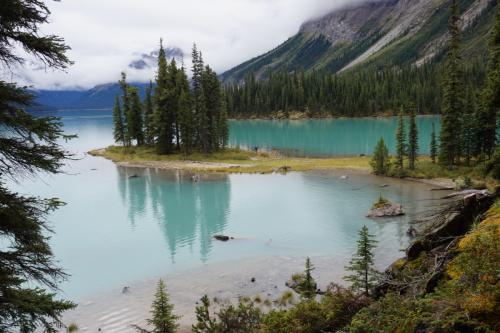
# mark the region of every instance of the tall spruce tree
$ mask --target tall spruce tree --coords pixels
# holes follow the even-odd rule
[[[205,153],[211,153],[219,148],[220,138],[218,128],[221,110],[222,108],[222,97],[220,84],[216,73],[208,66],[206,66],[202,75],[202,88],[204,95],[205,109],[204,107],[205,112],[204,121],[201,123],[203,136],[202,143],[202,148]]]
[[[144,130],[145,144],[149,146],[153,146],[155,139],[155,125],[154,114],[153,95],[152,97],[153,91],[153,85],[150,80],[149,86],[146,88],[144,101],[143,105],[144,109]]]
[[[160,48],[158,58],[158,70],[156,79],[155,100],[155,121],[157,138],[156,147],[159,154],[167,154],[173,152],[173,127],[171,113],[169,108],[171,104],[170,92],[171,86],[169,80],[169,68],[162,42],[160,39]]]
[[[132,140],[129,130],[129,123],[130,119],[129,118],[131,114],[130,109],[129,86],[126,80],[126,73],[122,71],[121,75],[121,79],[119,80],[119,84],[121,88],[122,92],[122,110],[124,117],[124,146],[130,147],[132,144],[131,140]]]
[[[180,133],[182,144],[183,152],[187,155],[191,153],[192,151],[195,139],[195,127],[191,96],[188,79],[185,70],[183,66],[178,73],[178,80],[180,92],[179,99],[179,115]]]
[[[138,88],[134,87],[129,87],[128,90],[129,101],[130,105],[128,109],[129,114],[128,115],[127,129],[129,136],[131,140],[135,140],[138,146],[144,145],[143,115],[142,112],[143,107],[140,98]]]
[[[180,325],[176,322],[181,318],[173,313],[174,306],[170,302],[169,296],[166,289],[165,283],[160,279],[158,283],[151,310],[152,319],[148,319],[148,324],[153,327],[152,333],[175,333]]]
[[[120,104],[120,99],[118,95],[115,98],[113,113],[114,131],[114,139],[116,143],[120,143],[125,146],[125,132],[123,116]]]
[[[409,170],[415,170],[415,164],[417,160],[418,156],[418,130],[416,120],[416,111],[413,105],[409,109],[409,121],[408,144],[408,150]]]
[[[391,167],[391,163],[389,154],[388,149],[384,141],[381,137],[375,148],[370,164],[375,175],[385,175],[389,172]]]
[[[398,124],[396,132],[396,164],[401,172],[402,169],[403,171],[404,155],[405,157],[406,147],[405,127],[404,120],[404,111],[403,107],[401,107],[398,118]]]
[[[436,160],[438,152],[438,146],[435,128],[435,124],[434,121],[432,124],[432,128],[430,146],[430,155],[432,162],[432,163],[436,163]]]
[[[460,50],[460,32],[459,23],[460,17],[458,4],[458,0],[451,0],[451,16],[449,26],[449,31],[450,39],[445,64],[445,70],[443,84],[443,94],[441,111],[442,121],[440,139],[440,148],[439,157],[440,163],[450,168],[458,162],[460,151],[461,118],[463,111],[463,103],[462,99],[463,89],[463,77]]]
[[[192,103],[195,128],[196,128],[195,141],[195,145],[202,147],[202,151],[208,151],[209,145],[210,144],[207,140],[208,133],[207,132],[208,123],[206,114],[205,95],[203,89],[203,83],[204,65],[202,55],[198,50],[196,45],[194,43],[192,53]]]
[[[44,199],[23,196],[13,192],[4,185],[4,179],[19,180],[27,175],[34,175],[40,172],[57,174],[69,154],[58,145],[59,139],[64,136],[61,123],[54,117],[35,117],[23,110],[33,102],[33,96],[24,89],[0,79],[0,162],[0,263],[0,332],[34,332],[36,328],[49,332],[57,332],[62,325],[61,318],[63,312],[75,306],[72,302],[57,299],[56,293],[59,283],[68,276],[57,266],[50,246],[48,236],[51,230],[46,219],[49,212],[60,206],[61,202],[55,199]],[[3,0],[0,9],[0,64],[13,70],[24,60],[20,49],[26,51],[50,68],[65,69],[70,63],[66,55],[68,48],[62,38],[52,35],[44,35],[39,29],[40,25],[48,23],[50,12],[43,1],[36,0]]]
[[[171,125],[172,129],[172,139],[175,140],[177,150],[180,149],[180,136],[179,109],[178,111],[179,106],[180,86],[178,81],[179,77],[178,73],[179,71],[174,57],[170,63],[168,72],[169,76],[168,83],[168,121]]]
[[[228,145],[229,137],[229,128],[227,112],[227,105],[225,96],[222,96],[221,107],[218,118],[217,122],[218,144],[218,148],[220,149],[224,149]]]
[[[479,145],[479,149],[480,154],[491,158],[496,145],[497,131],[497,115],[500,111],[500,3],[497,3],[495,25],[490,38],[487,75],[481,98],[481,103],[478,114],[478,123],[482,125],[479,127],[477,141]]]
[[[379,272],[374,267],[374,257],[373,250],[376,246],[377,242],[371,234],[366,226],[363,226],[359,232],[359,238],[357,244],[357,250],[350,263],[346,268],[346,270],[354,273],[343,278],[347,281],[352,283],[351,287],[355,290],[362,291],[365,295],[369,295],[370,291],[373,287],[379,276]]]
[[[473,92],[469,89],[466,95],[466,105],[464,109],[464,113],[462,117],[463,121],[462,131],[461,138],[461,154],[464,158],[467,166],[470,166],[471,160],[475,152],[477,134],[477,129],[478,127],[476,121],[477,112],[475,91]]]

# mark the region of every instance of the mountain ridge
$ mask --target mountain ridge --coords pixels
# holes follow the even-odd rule
[[[413,64],[420,65],[439,57],[446,46],[448,20],[449,16],[448,1],[444,0],[388,0],[376,1],[370,0],[359,4],[355,4],[335,10],[323,16],[304,23],[296,34],[274,49],[260,56],[255,57],[223,73],[220,78],[227,83],[241,83],[248,74],[252,73],[259,79],[266,77],[270,71],[282,71],[291,72],[303,69],[307,71],[321,70],[336,73],[376,60],[380,63],[382,57],[389,64]],[[488,9],[494,6],[497,0],[460,0],[460,7],[462,14],[461,26],[464,33],[475,28],[474,23],[483,16],[488,15]],[[478,53],[486,49],[487,37],[480,35],[480,48],[474,50]]]

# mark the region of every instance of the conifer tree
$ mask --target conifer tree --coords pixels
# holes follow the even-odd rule
[[[463,110],[463,103],[461,95],[463,94],[463,79],[461,66],[460,45],[460,32],[459,23],[460,17],[458,5],[458,0],[452,0],[451,7],[451,15],[449,27],[450,40],[449,41],[449,48],[446,59],[443,87],[442,109],[441,107],[442,121],[440,139],[440,146],[439,159],[441,164],[451,167],[457,163],[459,158],[460,150],[461,117]]]
[[[415,107],[411,106],[410,108],[409,119],[410,124],[409,125],[408,149],[409,169],[411,170],[415,170],[415,163],[418,157],[418,128],[417,128]]]
[[[302,283],[298,287],[300,294],[306,299],[311,300],[315,298],[317,293],[317,285],[312,275],[312,271],[315,269],[309,257],[307,257],[305,265],[305,269]]]
[[[381,137],[375,148],[372,159],[371,158],[370,164],[374,173],[377,175],[386,175],[389,171],[391,167],[391,164],[388,149],[384,141]]]
[[[128,120],[127,124],[129,136],[131,140],[136,140],[137,145],[140,146],[144,144],[143,118],[142,111],[142,105],[137,87],[128,87],[128,96],[130,105],[128,109]]]
[[[61,205],[58,199],[45,199],[23,196],[8,189],[4,184],[5,180],[17,181],[27,176],[34,176],[39,172],[54,174],[60,173],[65,159],[71,155],[59,146],[59,140],[65,137],[61,124],[56,118],[50,117],[34,116],[24,110],[33,103],[33,97],[26,89],[18,87],[15,83],[8,83],[0,79],[0,262],[0,332],[32,332],[36,331],[57,332],[62,326],[61,319],[63,312],[76,306],[72,302],[60,300],[56,292],[58,284],[68,277],[57,265],[49,243],[50,227],[47,220],[48,214]],[[53,35],[46,35],[39,30],[40,26],[49,22],[49,10],[42,0],[3,0],[0,6],[0,64],[9,67],[9,71],[15,71],[23,61],[22,49],[52,69],[64,69],[71,63],[65,53],[69,48],[60,37]]]
[[[229,137],[229,129],[227,113],[227,105],[226,100],[223,95],[221,104],[221,108],[219,114],[217,126],[218,139],[218,148],[223,149],[228,145]]]
[[[195,308],[196,318],[196,324],[192,324],[192,333],[218,333],[218,329],[217,320],[211,317],[210,312],[210,301],[207,295],[204,295],[201,299],[201,304]]]
[[[157,288],[152,305],[151,313],[152,317],[151,319],[148,319],[148,324],[153,327],[152,333],[175,333],[179,326],[177,322],[180,317],[173,314],[174,306],[170,303],[169,296],[166,290],[164,282],[160,279],[158,283]]]
[[[120,143],[124,145],[125,143],[125,132],[124,125],[123,116],[120,105],[120,100],[118,94],[115,98],[113,113],[114,127],[114,139],[116,143]]]
[[[160,39],[160,48],[158,58],[158,71],[156,79],[155,102],[155,120],[157,140],[156,145],[158,153],[163,154],[167,154],[173,152],[173,127],[172,120],[169,108],[171,104],[170,93],[171,95],[169,79],[169,68],[162,42]]]
[[[476,125],[477,107],[476,109],[475,93],[468,91],[466,99],[466,106],[464,109],[464,113],[462,117],[463,121],[461,140],[461,152],[465,160],[466,165],[470,166],[471,159],[474,153],[474,149],[478,146],[475,144],[477,135]]]
[[[378,278],[379,272],[374,267],[374,255],[372,250],[376,247],[377,242],[372,235],[370,235],[368,228],[364,225],[359,232],[359,238],[357,244],[357,251],[350,262],[349,266],[345,268],[353,274],[344,277],[344,279],[352,284],[352,288],[362,292],[368,296],[370,291],[374,285]]]
[[[183,150],[184,154],[189,155],[192,151],[193,147],[195,138],[195,128],[194,117],[190,92],[188,79],[183,66],[178,73],[179,77],[178,80],[180,92],[179,101],[179,114],[180,132]]]
[[[180,86],[178,81],[179,77],[179,70],[176,63],[175,58],[170,62],[168,73],[169,74],[168,85],[168,121],[171,125],[172,129],[172,136],[175,141],[177,149],[180,149],[180,136],[179,109],[178,111],[179,106]]]
[[[432,163],[436,163],[436,160],[438,151],[438,147],[435,128],[435,123],[432,123],[431,141],[430,144],[430,155],[432,162]]]
[[[497,131],[497,115],[500,111],[500,3],[497,3],[496,18],[494,28],[490,37],[487,76],[481,98],[481,103],[478,115],[478,123],[481,125],[477,134],[477,141],[479,145],[480,154],[487,156],[491,158],[496,145]]]
[[[130,107],[129,90],[129,86],[126,80],[126,76],[125,72],[121,72],[121,79],[119,80],[119,84],[121,88],[122,92],[122,110],[124,117],[124,145],[128,147],[131,146],[131,141],[132,139],[129,132],[129,127]]]
[[[400,171],[403,170],[403,165],[405,153],[406,149],[405,150],[406,145],[405,141],[405,135],[404,114],[404,110],[402,106],[398,117],[398,126],[396,132],[396,161],[398,167]]]
[[[152,97],[153,90],[153,86],[151,80],[149,85],[146,89],[144,101],[144,130],[145,144],[149,146],[154,145],[155,137],[155,125],[154,118],[153,95]]]
[[[209,146],[209,142],[207,142],[207,130],[208,122],[206,114],[205,94],[203,90],[203,83],[204,65],[202,55],[197,49],[196,43],[195,45],[194,43],[192,53],[192,97],[194,122],[196,130],[195,139],[195,145],[202,147],[202,151],[208,151]]]

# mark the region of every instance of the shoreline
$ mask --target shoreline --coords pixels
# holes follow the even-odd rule
[[[308,115],[306,112],[296,111],[290,111],[288,117],[281,111],[277,112],[274,112],[268,115],[263,116],[255,115],[245,116],[239,115],[231,116],[227,119],[234,121],[262,120],[317,120],[334,119],[332,120],[341,119],[372,119],[377,118],[381,119],[386,118],[397,117],[398,111],[394,112],[390,111],[379,113],[373,115],[357,116],[338,116],[327,113],[327,114]],[[438,114],[423,114],[417,116],[421,117],[428,117],[441,116]]]
[[[82,332],[97,332],[99,328],[106,333],[118,332],[131,333],[136,331],[129,325],[138,325],[145,328],[158,278],[164,278],[171,301],[174,306],[174,313],[181,316],[179,333],[191,332],[191,324],[196,320],[195,309],[200,298],[206,293],[211,299],[215,297],[224,302],[236,302],[240,296],[254,297],[258,295],[263,299],[275,300],[286,291],[292,290],[284,285],[290,278],[292,274],[302,272],[304,268],[305,257],[280,256],[250,258],[234,261],[225,261],[206,264],[201,267],[142,281],[132,283],[128,293],[122,293],[121,288],[113,289],[99,295],[93,295],[81,301],[76,309],[67,312],[64,316],[63,321],[67,325],[75,322]],[[331,283],[345,284],[341,277],[345,274],[344,267],[348,262],[347,258],[319,256],[310,257],[316,268],[313,274],[320,289],[324,290]],[[384,269],[397,258],[384,259],[383,263],[378,261],[377,265],[380,269]],[[262,310],[269,309],[262,304]],[[250,281],[255,277],[255,282]]]
[[[370,174],[370,156],[354,157],[333,157],[319,158],[285,157],[275,152],[265,153],[256,153],[242,150],[237,152],[244,154],[245,159],[236,160],[231,158],[225,159],[214,159],[210,157],[198,155],[199,159],[187,158],[178,154],[173,157],[169,156],[130,154],[116,154],[108,148],[101,148],[88,152],[91,156],[104,158],[114,162],[118,167],[183,171],[206,174],[214,173],[229,174],[267,174],[278,173],[285,174],[289,172],[328,171],[342,171],[348,173],[352,172]],[[455,183],[451,178],[443,177],[428,178],[402,177],[402,179],[429,185],[438,189],[455,188]],[[230,154],[232,150],[228,150]]]

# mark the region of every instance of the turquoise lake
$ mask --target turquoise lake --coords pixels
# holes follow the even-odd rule
[[[112,120],[110,111],[68,111],[55,113],[62,118],[67,133],[78,134],[79,138],[63,144],[79,159],[67,163],[64,174],[28,179],[10,186],[24,194],[59,198],[68,204],[49,216],[54,230],[51,242],[56,258],[72,277],[62,285],[63,292],[76,301],[92,294],[138,281],[221,261],[263,256],[337,256],[348,259],[355,249],[358,229],[365,223],[380,242],[376,253],[379,264],[387,264],[401,255],[400,250],[408,244],[406,233],[410,222],[417,214],[429,210],[441,194],[430,191],[425,185],[362,174],[349,174],[349,179],[341,179],[342,172],[291,173],[287,175],[219,175],[203,176],[201,182],[193,183],[189,174],[183,172],[120,168],[107,160],[86,155],[88,150],[112,144]],[[277,121],[235,121],[230,124],[230,142],[232,146],[278,149],[300,155],[347,155],[368,154],[382,135],[392,148],[396,119]],[[372,221],[364,216],[380,193],[405,206],[409,215],[401,218]],[[421,117],[418,122],[421,133],[421,152],[426,152],[433,122],[439,123],[436,117]],[[213,240],[212,235],[221,233],[236,237],[233,242],[221,243]]]

